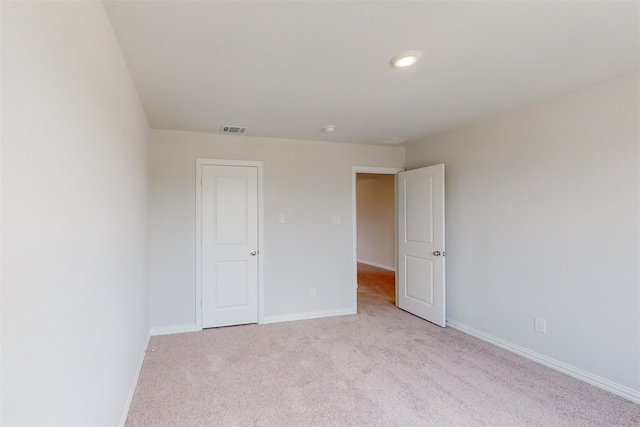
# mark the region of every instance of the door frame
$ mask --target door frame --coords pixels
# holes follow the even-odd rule
[[[396,175],[400,172],[404,172],[406,168],[366,166],[352,166],[352,229],[353,233],[352,250],[353,263],[352,274],[353,292],[352,303],[353,312],[357,313],[357,290],[358,286],[357,279],[357,204],[356,193],[357,175],[358,173],[381,174]],[[394,238],[396,266],[397,268],[397,206],[396,206],[394,230],[395,228],[396,238]],[[395,290],[396,294],[395,298],[397,307],[397,274],[396,279]],[[397,190],[394,184],[394,195]]]
[[[223,166],[252,167],[257,167],[257,194],[258,248],[258,324],[263,323],[264,313],[263,307],[264,297],[263,286],[264,282],[263,278],[264,266],[263,256],[264,252],[264,216],[263,193],[263,161],[232,160],[218,159],[196,158],[196,175],[195,179],[196,197],[196,238],[195,242],[196,252],[195,314],[195,329],[199,331],[203,329],[202,324],[202,241],[202,170],[204,165]]]

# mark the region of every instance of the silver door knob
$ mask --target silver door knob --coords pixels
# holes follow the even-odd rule
[[[441,254],[441,252],[439,251],[434,251],[433,254],[435,256],[440,256]]]
[[[257,252],[256,250],[252,250],[250,253],[250,255],[254,256],[258,253]]]

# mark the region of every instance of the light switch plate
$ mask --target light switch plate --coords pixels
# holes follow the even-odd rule
[[[341,223],[341,219],[339,215],[333,215],[332,218],[332,224],[336,224],[336,225]]]

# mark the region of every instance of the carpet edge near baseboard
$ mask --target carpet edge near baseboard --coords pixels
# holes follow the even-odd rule
[[[630,388],[598,376],[583,370],[520,346],[496,337],[451,319],[447,319],[447,326],[487,342],[541,364],[555,370],[619,396],[636,403],[640,403],[640,391],[636,390]]]
[[[146,335],[139,360],[137,365],[126,401],[121,416],[118,426],[125,426],[128,415],[133,399],[134,395],[137,385],[142,369],[147,349],[149,345],[151,336],[150,329]]]
[[[198,331],[195,324],[188,324],[182,325],[163,327],[157,328],[151,328],[151,336],[157,336],[173,334],[182,333],[193,332]]]
[[[284,322],[302,320],[307,320],[346,315],[352,315],[357,313],[357,309],[350,307],[350,308],[334,310],[310,312],[304,313],[299,313],[287,315],[271,316],[265,316],[261,324],[267,324]]]

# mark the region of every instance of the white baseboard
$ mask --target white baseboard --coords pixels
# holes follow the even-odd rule
[[[118,425],[121,426],[125,426],[126,421],[128,414],[134,395],[135,391],[141,371],[148,346],[150,339],[150,334],[147,334],[138,363],[132,382],[130,388],[121,417],[120,421]]]
[[[185,325],[181,325],[165,327],[157,328],[151,328],[151,336],[157,336],[164,335],[181,333],[188,332],[193,332],[197,331],[195,324],[189,324]]]
[[[273,316],[265,316],[260,324],[267,324],[301,320],[305,320],[328,317],[347,315],[352,315],[357,313],[357,310],[353,308],[344,309],[327,311],[322,311],[305,313],[301,313],[289,315]]]
[[[640,403],[640,391],[629,388],[575,367],[509,342],[493,336],[468,326],[452,320],[447,319],[447,325],[455,329],[512,352],[580,380],[627,399],[636,403]]]
[[[365,264],[376,267],[388,270],[395,272],[396,268],[392,266],[389,266],[377,263],[370,261],[359,259],[357,259],[357,262],[360,263]]]

